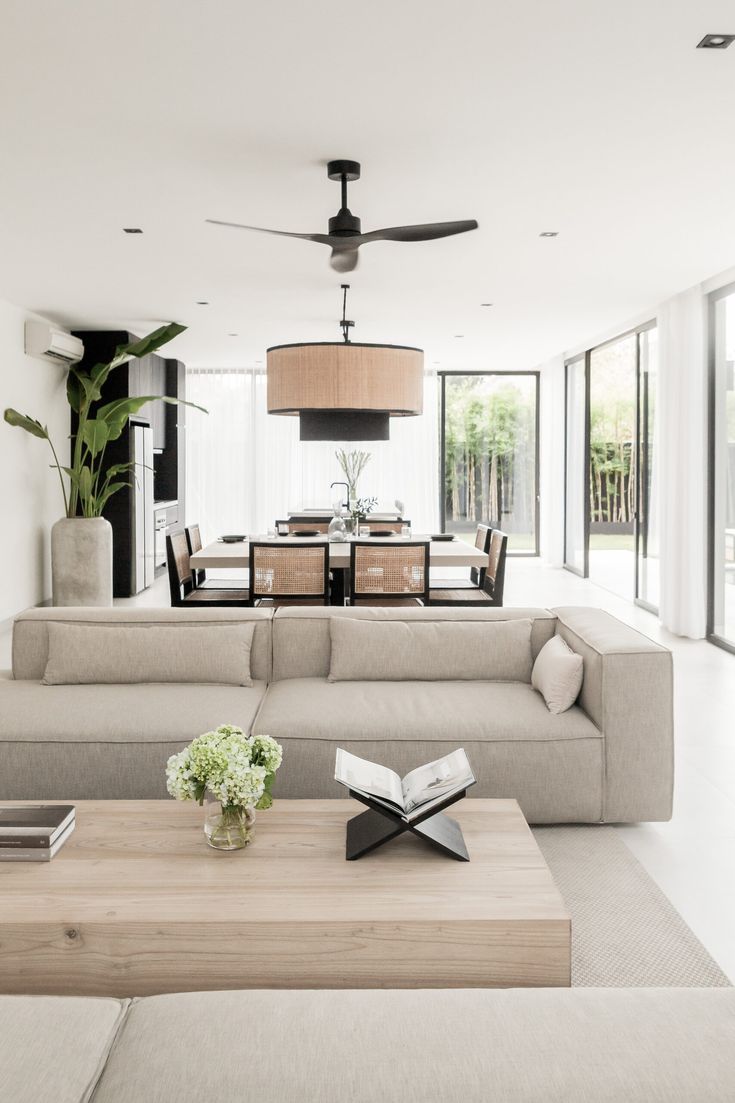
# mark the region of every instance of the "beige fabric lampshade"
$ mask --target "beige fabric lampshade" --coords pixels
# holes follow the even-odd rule
[[[423,350],[411,347],[349,343],[315,343],[277,346],[267,349],[267,412],[274,414],[298,414],[304,411],[373,411],[386,413],[392,416],[414,416],[423,413]]]

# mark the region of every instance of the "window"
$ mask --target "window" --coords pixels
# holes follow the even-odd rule
[[[538,372],[510,373],[442,374],[441,464],[442,510],[443,530],[473,541],[478,522],[487,523],[508,533],[508,553],[538,555]]]

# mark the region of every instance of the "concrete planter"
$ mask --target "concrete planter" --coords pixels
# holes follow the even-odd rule
[[[52,600],[54,606],[112,606],[112,527],[105,518],[61,518],[53,525],[51,535],[52,565]]]

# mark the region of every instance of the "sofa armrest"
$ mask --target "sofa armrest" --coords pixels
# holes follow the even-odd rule
[[[671,652],[602,610],[583,607],[564,607],[552,610],[557,617],[557,632],[574,651],[584,658],[584,679],[580,697],[580,705],[602,732],[604,741],[603,782],[603,821],[667,820],[671,818],[673,791],[673,665]]]

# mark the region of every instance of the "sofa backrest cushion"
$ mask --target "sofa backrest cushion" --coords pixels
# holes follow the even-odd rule
[[[533,687],[541,693],[550,712],[557,714],[567,711],[577,699],[583,682],[584,664],[583,657],[572,650],[560,635],[555,635],[542,649],[533,666],[531,681]]]
[[[184,630],[191,625],[228,625],[240,623],[254,623],[254,631],[250,657],[250,676],[257,681],[270,681],[272,669],[272,610],[245,608],[190,609],[174,608],[92,608],[61,607],[30,609],[19,615],[14,622],[12,650],[13,674],[16,679],[30,679],[39,681],[43,678],[49,656],[48,627],[50,622],[114,627],[122,631],[131,626],[179,626]]]
[[[48,625],[49,656],[42,682],[47,685],[158,683],[198,683],[251,686],[250,656],[255,625],[251,623],[224,625],[127,625],[124,630],[108,625],[71,624],[51,621]]]
[[[530,638],[531,619],[478,623],[444,622],[374,622],[334,617],[330,620],[331,654],[329,681],[447,681],[466,680],[530,682],[532,663]]]
[[[531,608],[520,609],[504,608],[400,608],[378,607],[332,608],[314,607],[283,607],[277,610],[273,623],[273,681],[291,678],[328,677],[331,664],[331,644],[330,619],[335,618],[386,623],[398,621],[407,623],[422,622],[454,622],[471,623],[492,621],[531,620],[531,646],[532,660],[537,656],[542,646],[555,634],[556,618],[546,610]]]

